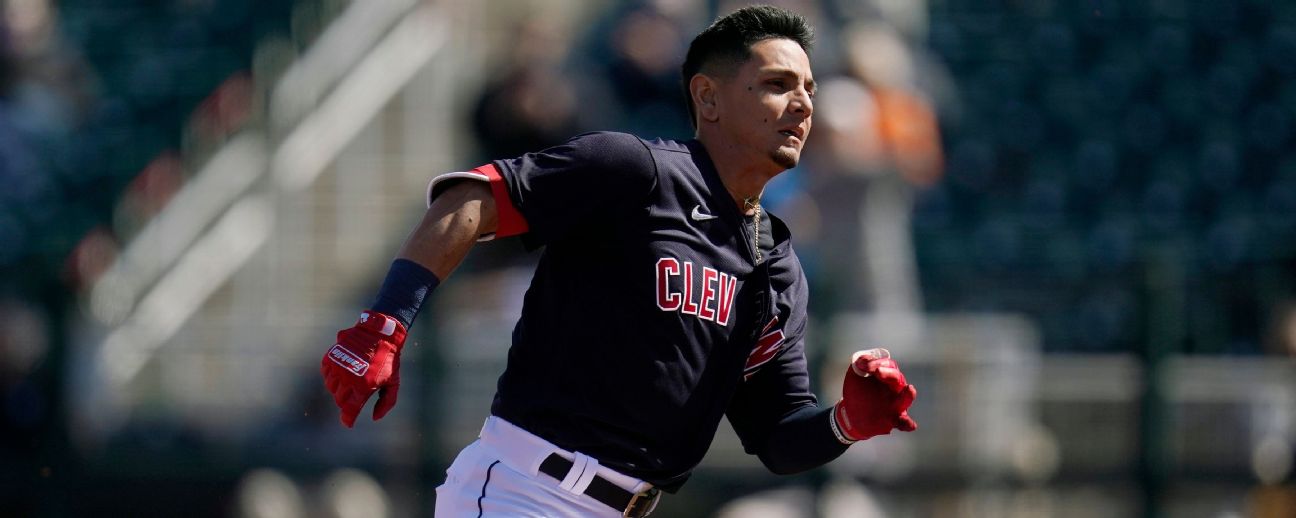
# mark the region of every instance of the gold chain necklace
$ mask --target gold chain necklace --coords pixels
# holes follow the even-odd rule
[[[744,200],[744,205],[745,211],[754,211],[754,220],[753,247],[755,251],[755,257],[757,265],[762,262],[762,255],[760,245],[760,222],[762,215],[762,209],[759,197],[749,197]]]

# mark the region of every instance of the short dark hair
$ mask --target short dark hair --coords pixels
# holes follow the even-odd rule
[[[735,67],[749,60],[751,46],[761,41],[779,38],[793,40],[808,54],[813,46],[814,38],[813,30],[804,17],[784,9],[767,5],[755,5],[741,8],[717,20],[694,38],[689,47],[682,69],[683,86],[691,124],[696,128],[696,110],[688,87],[692,77],[709,65],[717,63],[727,67]]]

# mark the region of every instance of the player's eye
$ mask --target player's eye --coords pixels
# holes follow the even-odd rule
[[[782,79],[773,79],[768,81],[767,80],[767,84],[772,86],[781,91],[783,90],[787,90],[787,82]]]

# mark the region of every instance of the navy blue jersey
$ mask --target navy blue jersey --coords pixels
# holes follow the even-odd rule
[[[648,141],[620,133],[590,133],[550,149],[483,166],[472,173],[490,178],[500,214],[499,237],[518,233],[529,247],[545,247],[514,331],[506,369],[500,378],[491,412],[565,449],[586,453],[613,468],[670,490],[677,489],[706,453],[723,414],[728,415],[749,454],[767,448],[773,426],[793,411],[818,405],[810,389],[804,350],[807,284],[784,224],[770,216],[759,223],[762,248],[758,262],[752,218],[741,214],[700,142]]]

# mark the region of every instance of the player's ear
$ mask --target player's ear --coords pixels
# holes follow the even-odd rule
[[[689,83],[689,91],[695,105],[699,119],[710,122],[715,122],[719,117],[717,103],[718,85],[714,79],[701,72],[693,76]]]

